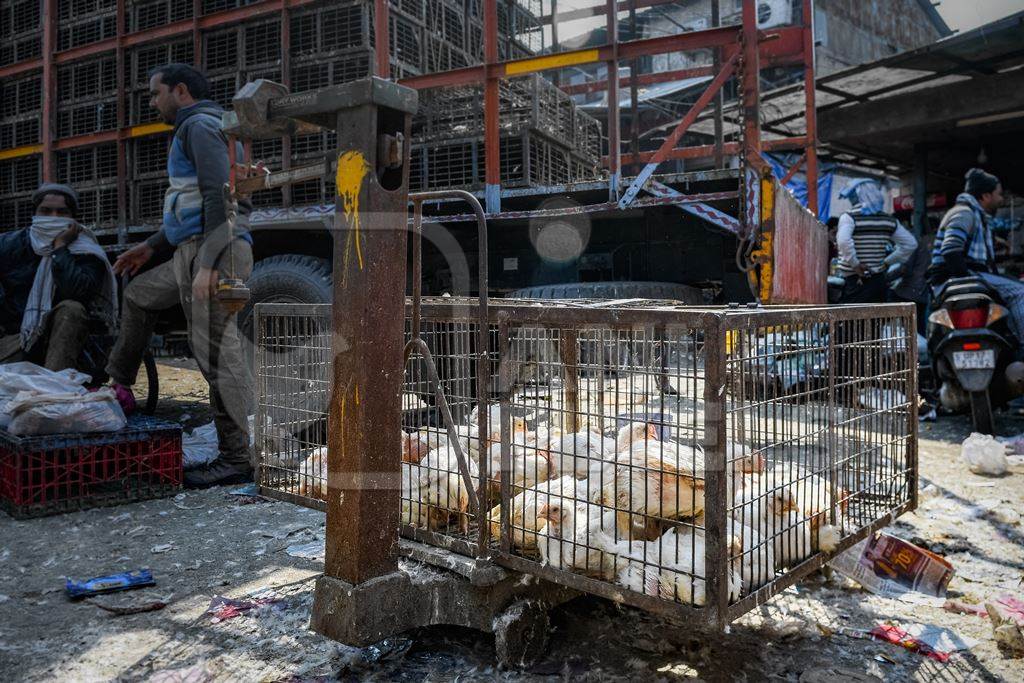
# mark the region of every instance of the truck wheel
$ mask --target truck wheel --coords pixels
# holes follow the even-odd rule
[[[330,263],[325,259],[304,255],[287,254],[272,256],[257,262],[247,283],[252,298],[239,315],[239,328],[250,349],[255,340],[254,319],[254,305],[258,303],[330,303],[332,299],[332,275]]]
[[[979,392],[970,392],[970,398],[973,430],[982,434],[994,434],[994,422],[989,391],[981,391]]]
[[[703,289],[683,284],[660,282],[626,281],[624,282],[596,282],[543,285],[519,289],[510,294],[510,298],[547,299],[643,299],[672,300],[691,305],[704,305],[708,303],[705,299]]]

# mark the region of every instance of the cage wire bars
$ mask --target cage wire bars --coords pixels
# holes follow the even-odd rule
[[[744,2],[740,24],[619,42],[618,29],[623,20],[635,23],[637,10],[672,4],[670,0],[634,0],[580,3],[573,7],[495,0],[465,0],[465,20],[452,10],[429,18],[425,2],[375,0],[361,4],[373,9],[356,22],[369,39],[328,59],[301,52],[308,21],[324,7],[315,0],[258,0],[243,5],[235,0],[154,0],[134,3],[123,0],[41,0],[34,15],[22,11],[32,3],[2,3],[12,44],[0,65],[0,80],[40,74],[43,86],[39,97],[40,123],[35,133],[26,127],[0,150],[0,161],[30,160],[35,182],[23,181],[17,188],[60,177],[58,153],[108,143],[114,145],[116,174],[96,186],[97,214],[110,221],[115,205],[117,242],[129,240],[126,223],[147,212],[161,188],[156,180],[136,181],[129,178],[133,141],[166,133],[169,128],[148,118],[142,84],[136,81],[147,55],[168,46],[156,61],[192,61],[207,68],[224,97],[239,84],[232,74],[221,72],[233,54],[235,69],[249,78],[276,77],[287,85],[314,87],[321,70],[340,68],[359,57],[352,50],[364,50],[363,67],[417,89],[476,85],[484,89],[483,177],[488,215],[499,215],[502,195],[501,82],[565,68],[604,64],[604,78],[560,87],[569,94],[606,91],[608,116],[599,161],[609,187],[609,201],[628,206],[659,163],[672,159],[713,158],[716,166],[723,166],[723,155],[739,155],[747,166],[758,170],[761,150],[797,149],[812,185],[816,174],[813,71],[812,0],[800,0],[801,23],[758,30],[755,2]],[[700,75],[716,77],[733,68],[742,100],[742,131],[729,141],[724,133],[711,144],[676,148],[675,143],[707,105],[714,107],[716,120],[721,120],[721,99],[715,93],[728,78],[718,79],[676,127],[660,149],[642,152],[633,129],[629,153],[623,153],[619,90],[628,87],[635,121],[636,88]],[[759,128],[759,69],[787,65],[804,69],[807,130],[804,136],[762,138]],[[98,90],[60,118],[58,72],[72,72],[96,59],[109,60],[117,74],[132,74],[133,89]],[[707,50],[714,56],[710,65],[608,78],[623,66],[651,56]],[[559,25],[586,17],[604,19],[605,43],[595,48],[567,49],[559,40]],[[466,57],[427,60],[429,44],[415,45],[407,28],[421,25],[465,48]],[[563,177],[572,180],[579,159],[550,160],[559,170],[526,176],[535,185],[558,184]],[[336,17],[329,26],[314,23],[316,48],[338,51],[339,45],[318,43],[339,34]],[[260,47],[275,35],[279,37],[280,58],[265,63]],[[279,158],[284,171],[292,164],[291,140],[284,139]],[[539,35],[549,35],[551,43],[542,56],[530,56]],[[287,190],[258,198],[265,206],[291,199]],[[4,210],[18,211],[19,195],[13,190]],[[643,168],[637,179],[624,178],[622,168]],[[718,23],[717,3],[712,3],[714,23]],[[477,21],[482,26],[478,32],[467,29]],[[321,186],[316,198],[330,190]]]
[[[417,335],[431,351],[432,367],[413,354],[406,365],[402,398],[401,535],[496,563],[578,589],[663,613],[687,613],[720,625],[733,620],[916,504],[915,337],[911,309],[901,305],[830,308],[692,309],[649,302],[627,305],[604,302],[491,302],[483,336],[478,300],[430,299],[407,305],[407,342]],[[330,307],[266,304],[258,309],[258,442],[261,446],[259,481],[263,493],[322,509],[326,474],[325,441]]]

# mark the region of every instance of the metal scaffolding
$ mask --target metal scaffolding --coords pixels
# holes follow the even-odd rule
[[[3,0],[2,7],[0,73],[4,99],[0,128],[0,215],[8,226],[24,223],[31,211],[26,195],[42,180],[64,180],[81,185],[87,195],[85,220],[98,226],[106,242],[129,243],[159,220],[163,150],[170,127],[156,121],[148,106],[147,75],[153,66],[172,61],[196,63],[210,75],[212,98],[225,105],[244,82],[258,78],[278,80],[297,92],[375,74],[387,76],[416,89],[471,94],[463,109],[479,118],[480,137],[462,138],[439,129],[416,143],[412,187],[426,189],[444,184],[482,191],[489,214],[500,214],[503,198],[521,186],[543,190],[603,177],[609,202],[623,210],[645,200],[637,196],[655,187],[646,180],[674,160],[706,159],[718,169],[727,166],[726,156],[739,156],[747,216],[737,215],[741,237],[753,235],[756,180],[763,172],[762,151],[796,150],[813,188],[816,170],[813,71],[813,0],[794,0],[796,23],[759,30],[756,2],[743,2],[739,25],[720,25],[715,1],[710,28],[619,41],[619,25],[626,20],[635,30],[637,11],[673,4],[668,0],[595,0],[589,7],[560,10],[558,3],[535,0],[374,0],[341,4],[314,0],[78,0]],[[641,149],[636,113],[638,88],[696,76],[711,78],[707,88],[656,149]],[[760,124],[760,71],[778,66],[803,71],[806,133],[777,135]],[[542,134],[509,129],[508,93],[525,85],[530,103],[563,96],[579,122],[535,121]],[[285,171],[332,148],[327,133],[275,140],[253,151],[270,165]],[[253,197],[257,207],[271,208],[329,203],[334,189],[318,179],[296,187],[269,189]],[[604,22],[602,44],[569,50],[560,42],[560,25],[587,17]],[[571,95],[606,92],[607,113],[603,131],[572,110]],[[697,52],[711,58],[686,68],[633,74],[639,60]],[[713,143],[681,145],[694,123],[712,116],[716,123]],[[737,114],[722,127],[722,92],[727,86],[742,102]],[[630,92],[630,126],[620,131],[620,91]],[[566,72],[596,67],[592,79],[568,83]],[[714,207],[698,203],[691,212],[714,216]],[[672,195],[656,198],[672,204]]]

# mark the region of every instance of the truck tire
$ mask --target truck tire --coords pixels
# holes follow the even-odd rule
[[[568,283],[536,286],[519,289],[510,294],[509,298],[544,299],[643,299],[672,300],[691,305],[707,305],[702,289],[687,285],[663,282],[625,281],[616,282]]]
[[[305,255],[285,254],[268,257],[256,263],[247,284],[250,290],[250,300],[239,316],[239,327],[243,337],[250,347],[254,341],[254,305],[258,303],[330,303],[332,299],[332,275],[330,263],[325,259]]]

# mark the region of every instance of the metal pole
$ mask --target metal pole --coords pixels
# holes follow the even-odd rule
[[[291,27],[291,12],[286,5],[281,12],[281,21],[280,25],[281,37],[281,83],[290,89],[291,85],[290,71]],[[291,167],[291,155],[292,151],[291,136],[283,136],[281,139],[282,169],[288,171]],[[284,207],[291,207],[291,185],[287,184],[282,187],[282,203]]]
[[[378,77],[385,79],[390,78],[389,25],[389,0],[374,0],[375,68],[375,72]]]
[[[500,83],[498,77],[491,73],[490,66],[498,61],[497,31],[497,0],[484,0],[484,62],[486,75],[484,104],[485,130],[484,150],[485,154],[485,205],[488,213],[497,213],[501,211],[500,190],[500,141],[499,128],[500,106],[499,91]]]
[[[921,237],[924,233],[926,228],[927,202],[928,149],[923,143],[914,146],[913,187],[913,200],[912,229],[917,237]]]
[[[619,200],[620,180],[620,157],[621,151],[618,91],[619,87],[618,60],[618,28],[616,0],[606,0],[607,6],[607,35],[608,43],[611,47],[611,58],[606,62],[608,86],[607,96],[608,100],[608,160],[609,182],[609,201],[613,202]]]
[[[44,182],[54,181],[53,156],[54,133],[53,128],[56,98],[56,76],[54,57],[57,48],[56,11],[56,0],[44,0],[42,11],[43,31],[42,51],[43,55],[43,88],[41,134],[42,138],[42,178]]]
[[[639,58],[630,59],[630,76],[629,81],[631,104],[631,133],[630,150],[633,155],[638,154],[640,150],[639,135],[640,127],[638,106],[639,88]],[[636,39],[638,34],[636,15],[636,0],[629,0],[629,14],[631,34],[631,39]]]
[[[760,157],[761,151],[759,108],[759,56],[756,2],[747,1],[743,3],[742,18],[742,60],[742,103],[744,118],[743,143],[747,163],[755,168],[759,168],[764,164]]]
[[[723,142],[724,130],[723,111],[724,93],[720,91],[716,94],[713,102],[714,106],[713,122],[714,126],[714,168],[722,168],[724,164]],[[721,22],[719,0],[711,0],[711,23],[713,28],[718,28]],[[721,50],[716,48],[713,52],[713,69],[716,74],[721,67]]]
[[[396,565],[395,549],[398,538],[400,498],[400,439],[404,341],[407,238],[406,228],[409,138],[416,93],[402,93],[399,86],[386,83],[399,92],[391,99],[404,98],[405,111],[387,108],[370,96],[349,106],[341,99],[335,123],[338,136],[334,234],[332,334],[332,389],[329,414],[328,454],[326,575],[356,585],[393,571]],[[377,150],[403,134],[400,176],[385,168]]]
[[[124,245],[127,241],[128,201],[127,182],[126,136],[127,112],[127,87],[118,88],[116,104],[117,112],[116,170],[117,178],[117,239],[119,245]],[[123,42],[126,24],[125,19],[126,15],[125,0],[117,0],[116,11],[116,35],[117,45],[115,55],[115,65],[118,78],[122,78],[126,72],[125,65],[125,54]]]
[[[803,49],[805,94],[806,145],[805,149],[806,167],[805,173],[807,185],[808,208],[816,217],[818,214],[818,198],[817,185],[818,177],[816,109],[815,66],[814,12],[812,0],[803,0]]]

